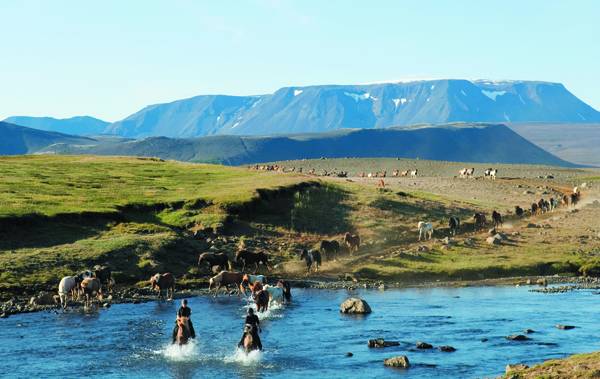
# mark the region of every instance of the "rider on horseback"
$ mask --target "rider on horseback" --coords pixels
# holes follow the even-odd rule
[[[190,320],[191,314],[191,309],[187,305],[187,299],[183,299],[181,307],[177,310],[177,320],[181,317],[188,317],[188,323],[190,335],[190,338],[195,338],[195,331],[191,319]],[[177,335],[179,327],[176,320],[176,325],[173,331],[172,341],[174,345],[177,341]]]
[[[258,317],[254,313],[252,308],[248,308],[248,315],[245,320],[245,326],[244,331],[240,340],[237,345],[239,347],[243,346],[245,336],[252,331],[252,327],[257,327],[260,332],[262,331]],[[260,338],[257,333],[252,337],[256,337],[256,344],[259,350],[262,350],[262,344]]]

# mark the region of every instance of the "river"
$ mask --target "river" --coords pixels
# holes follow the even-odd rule
[[[293,301],[259,315],[264,333],[260,334],[265,349],[247,356],[234,346],[240,337],[249,300],[219,294],[218,298],[207,296],[188,298],[197,335],[196,341],[182,349],[169,344],[179,301],[115,305],[109,308],[23,314],[0,320],[0,377],[69,378],[93,377],[112,378],[134,377],[141,378],[364,378],[387,377],[418,378],[475,378],[494,377],[503,374],[507,364],[525,363],[531,365],[553,358],[562,358],[574,353],[600,351],[600,297],[591,289],[554,294],[532,293],[525,287],[483,287],[375,290],[338,290],[292,289]],[[347,297],[358,297],[367,301],[374,312],[364,317],[340,314],[339,306]],[[412,366],[407,369],[392,369],[382,365],[384,358],[406,355]],[[379,337],[400,342],[400,346],[369,350],[367,340]],[[458,349],[451,353],[436,350],[418,350],[414,347],[419,340],[437,346],[449,345]],[[512,334],[523,334],[524,329],[534,329],[529,341],[511,341],[504,338]],[[556,324],[575,325],[573,330],[557,330]]]

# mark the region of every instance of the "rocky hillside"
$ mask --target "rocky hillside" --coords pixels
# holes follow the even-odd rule
[[[321,133],[256,136],[233,136],[221,135],[193,138],[150,137],[139,140],[101,146],[76,146],[68,144],[57,144],[43,149],[39,153],[52,154],[84,154],[142,156],[150,156],[181,161],[196,161],[239,165],[286,160],[317,158],[371,157],[388,157],[483,163],[510,163],[548,165],[570,167],[574,165],[555,156],[534,145],[502,124],[464,123],[454,123],[436,126],[428,125],[366,129],[344,129]]]
[[[419,123],[438,124],[461,121],[466,122],[526,122],[533,121],[574,122],[600,122],[600,113],[581,101],[559,83],[524,81],[504,81],[442,79],[356,85],[329,85],[283,88],[272,94],[245,97],[214,95],[200,96],[164,104],[151,105],[124,119],[108,126],[103,132],[136,138],[152,136],[181,137],[194,137],[218,134],[233,135],[262,135],[282,133],[299,133],[329,131],[344,128],[369,128],[410,125]]]

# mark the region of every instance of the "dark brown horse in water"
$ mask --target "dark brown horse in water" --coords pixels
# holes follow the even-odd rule
[[[254,350],[258,350],[257,341],[257,326],[253,325],[250,332],[246,334],[245,338],[243,343],[244,349],[247,354]]]
[[[268,261],[267,255],[263,252],[253,253],[247,250],[238,250],[236,253],[236,260],[239,264],[240,259],[243,261],[243,265],[242,272],[243,272],[248,264],[256,264],[256,268],[254,274],[259,269],[259,263],[263,263],[267,268],[270,272],[271,267]]]
[[[287,302],[291,301],[291,287],[290,283],[286,280],[282,279],[280,279],[277,284],[276,286],[282,288],[284,297]]]
[[[351,235],[350,233],[346,232],[344,238],[344,242],[346,243],[351,255],[354,251],[358,251],[358,249],[360,245],[360,237],[357,235]]]
[[[255,299],[255,304],[258,312],[268,311],[268,305],[269,307],[270,298],[269,293],[265,290],[259,290],[254,297]]]
[[[239,272],[231,273],[225,271],[210,279],[209,284],[209,292],[214,284],[218,284],[214,296],[217,297],[218,290],[223,286],[225,286],[229,297],[230,295],[228,286],[233,283],[238,289],[238,297],[242,292],[246,296],[242,286],[243,274]]]
[[[212,253],[204,253],[199,256],[198,267],[200,267],[205,261],[208,265],[209,270],[214,266],[218,266],[224,270],[231,269],[231,263],[227,254],[223,253],[216,254]]]
[[[162,294],[162,290],[166,290],[166,294],[170,301],[172,300],[175,284],[175,279],[173,275],[169,273],[162,274],[164,275],[157,274],[151,278],[151,288],[153,291],[155,286],[157,287],[158,293],[157,297],[163,300],[165,300]],[[171,291],[171,295],[169,298],[169,288]]]
[[[100,280],[96,278],[88,278],[83,280],[81,284],[82,293],[84,298],[84,305],[86,306],[92,302],[89,300],[94,293],[97,293],[97,297],[98,301],[101,300],[102,292],[102,286]]]
[[[190,333],[188,323],[188,318],[186,317],[181,317],[176,321],[178,326],[177,338],[178,344],[180,347],[187,344],[190,336]]]

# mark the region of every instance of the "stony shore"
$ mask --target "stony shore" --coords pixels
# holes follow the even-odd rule
[[[372,281],[359,281],[349,274],[344,277],[335,278],[317,277],[307,279],[289,280],[293,288],[302,288],[340,290],[356,290],[360,289],[377,290],[412,288],[454,287],[497,286],[513,285],[522,286],[530,286],[532,292],[553,293],[562,293],[575,290],[588,289],[600,290],[600,278],[595,278],[555,276],[525,277],[517,277],[480,280],[476,281],[396,282]],[[109,307],[113,305],[131,303],[135,304],[144,303],[157,300],[156,291],[152,291],[148,288],[130,287],[120,291],[112,291],[99,302],[94,302],[97,307]],[[29,302],[13,299],[0,304],[0,318],[6,318],[12,315],[44,311],[60,311],[61,307],[59,303],[35,305],[34,297]],[[207,288],[192,290],[187,289],[175,292],[173,299],[187,298],[215,294]],[[84,303],[80,301],[69,301],[69,307],[83,307]],[[225,296],[226,292],[220,291],[219,296]],[[47,294],[41,292],[41,296]]]

